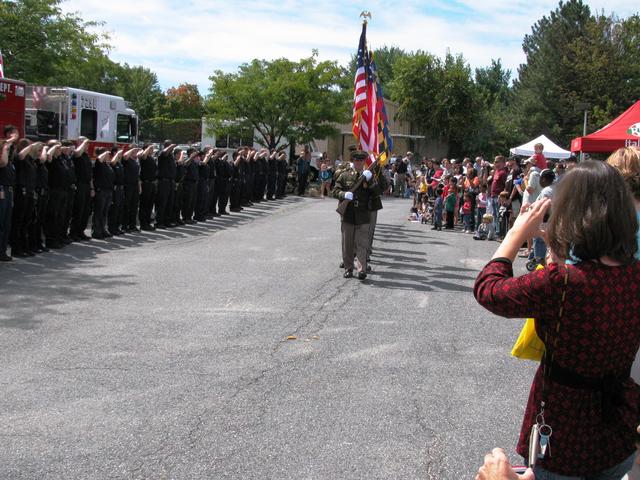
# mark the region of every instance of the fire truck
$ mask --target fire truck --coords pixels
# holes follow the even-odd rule
[[[24,82],[4,78],[0,78],[0,135],[2,135],[2,129],[7,125],[12,125],[17,127],[20,133],[20,137],[25,137],[25,112],[26,86]]]
[[[43,141],[54,139],[66,139],[75,140],[82,135],[90,140],[90,154],[97,147],[111,147],[115,145],[123,147],[137,142],[138,134],[138,123],[135,111],[128,107],[125,100],[121,97],[69,87],[60,87],[28,86],[26,91],[25,128],[27,138]]]

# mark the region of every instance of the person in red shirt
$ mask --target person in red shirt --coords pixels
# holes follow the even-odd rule
[[[534,145],[534,154],[530,158],[534,160],[537,168],[541,171],[548,168],[547,162],[546,158],[543,153],[544,146],[541,142]]]
[[[553,429],[549,449],[534,465],[535,478],[575,478],[608,479],[621,478],[632,466],[635,455],[635,434],[640,411],[640,388],[629,375],[640,341],[640,263],[634,257],[638,249],[636,238],[638,223],[632,195],[620,173],[604,162],[588,161],[580,164],[565,175],[555,191],[553,202],[563,208],[553,208],[545,228],[551,259],[545,268],[514,278],[513,264],[519,248],[527,238],[539,236],[542,223],[550,208],[552,200],[544,198],[523,209],[491,260],[482,270],[475,282],[474,295],[480,305],[497,315],[509,318],[535,318],[535,330],[545,345],[545,354],[533,379],[516,451],[524,457],[528,456],[532,426],[541,421]]]
[[[489,176],[488,181],[490,184],[490,202],[491,212],[493,216],[496,233],[497,236],[503,236],[506,232],[500,231],[499,214],[500,205],[499,196],[502,191],[504,191],[508,173],[508,171],[505,165],[505,157],[501,155],[495,157],[494,166],[492,174]]]

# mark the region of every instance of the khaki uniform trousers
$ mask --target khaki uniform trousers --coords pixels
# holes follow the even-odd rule
[[[360,264],[361,270],[366,272],[367,266],[367,252],[369,243],[370,223],[365,224],[355,225],[343,221],[341,222],[342,242],[342,249],[343,261],[345,270],[353,270],[354,266],[354,252]]]
[[[374,237],[377,220],[378,210],[370,212],[369,235],[369,241],[367,251],[367,261],[370,261],[372,252],[372,248]]]

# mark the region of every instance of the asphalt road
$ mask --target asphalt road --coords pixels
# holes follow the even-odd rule
[[[432,232],[428,226],[407,222],[408,200],[388,200],[379,215],[372,274],[365,282],[341,278],[338,217],[333,200],[292,198],[258,205],[232,217],[178,229],[71,246],[47,255],[0,265],[0,479],[472,479],[486,452],[500,444],[515,461],[514,449],[535,364],[510,358],[509,351],[523,322],[498,318],[479,308],[471,294],[474,278],[498,245],[494,242],[478,242],[461,232]]]

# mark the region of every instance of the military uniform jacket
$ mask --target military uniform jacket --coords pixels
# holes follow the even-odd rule
[[[369,209],[372,211],[377,211],[383,209],[382,199],[382,195],[384,191],[388,188],[388,184],[383,173],[380,171],[376,172],[378,173],[374,173],[373,181],[375,181],[371,187],[371,196],[369,204]]]
[[[342,221],[350,224],[357,225],[366,224],[370,223],[370,210],[369,205],[371,198],[371,185],[364,181],[359,188],[355,191],[353,200],[349,202],[344,215],[342,217]],[[354,168],[349,167],[342,170],[336,179],[335,186],[333,190],[333,196],[339,200],[344,200],[344,193],[350,191],[362,173],[357,172]]]

